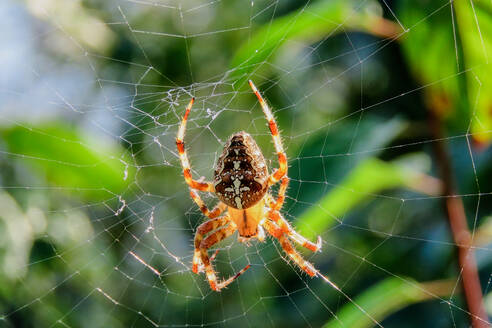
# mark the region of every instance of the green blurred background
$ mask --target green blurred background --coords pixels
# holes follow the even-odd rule
[[[3,0],[0,4],[0,77],[0,325],[7,327],[266,327],[372,327],[375,321],[385,327],[469,327],[469,316],[461,285],[461,273],[444,206],[439,158],[435,156],[435,145],[442,141],[450,157],[457,194],[462,196],[473,241],[485,307],[492,316],[492,148],[492,3],[488,1],[408,0],[227,1],[67,0]],[[267,125],[259,106],[247,83],[251,78],[274,109],[288,155],[290,183],[282,213],[303,234],[313,240],[320,234],[323,239],[322,253],[301,252],[349,296],[350,300],[319,279],[311,279],[286,261],[278,244],[272,240],[245,246],[232,237],[221,244],[215,267],[224,277],[251,263],[252,268],[221,293],[211,292],[204,276],[191,273],[193,231],[205,219],[189,196],[173,141],[186,104],[193,95],[197,99],[189,120],[186,141],[195,176],[210,179],[223,143],[231,133],[245,129],[256,138],[272,170],[277,164]],[[215,201],[214,195],[201,195],[211,207]],[[440,129],[431,128],[430,121],[438,122]]]

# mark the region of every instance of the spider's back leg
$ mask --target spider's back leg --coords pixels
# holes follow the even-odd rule
[[[236,225],[231,221],[229,221],[229,225],[221,228],[211,233],[211,234],[201,241],[199,248],[200,252],[201,260],[203,264],[206,275],[210,285],[211,289],[215,291],[219,291],[224,288],[231,283],[247,270],[248,270],[250,266],[249,264],[233,276],[232,276],[225,280],[219,282],[217,279],[217,275],[212,266],[211,261],[208,255],[208,249],[219,242],[233,234],[237,229]]]
[[[294,248],[287,237],[287,234],[277,225],[273,222],[269,220],[265,220],[263,225],[270,235],[279,240],[281,246],[285,252],[294,263],[310,276],[314,277],[318,275],[318,272],[311,263],[305,260]]]
[[[293,229],[285,218],[277,211],[271,210],[268,214],[268,218],[275,222],[289,238],[301,246],[313,252],[317,252],[321,250],[322,244],[322,240],[320,235],[318,238],[316,244],[310,241]]]
[[[194,239],[194,243],[195,249],[194,253],[192,270],[194,273],[198,273],[204,269],[201,262],[201,258],[200,245],[203,240],[205,235],[218,228],[225,226],[230,220],[227,214],[221,217],[208,220],[203,223],[197,228]]]

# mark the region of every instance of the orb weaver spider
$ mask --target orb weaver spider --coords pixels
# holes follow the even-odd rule
[[[238,231],[240,242],[246,242],[255,238],[261,241],[265,239],[264,229],[273,237],[277,239],[285,252],[291,260],[312,278],[320,273],[294,249],[292,241],[314,252],[321,250],[321,240],[319,236],[316,244],[308,240],[294,230],[280,212],[285,199],[285,195],[289,180],[287,176],[287,158],[284,151],[276,122],[270,109],[251,80],[249,84],[257,97],[268,122],[280,166],[272,174],[268,174],[266,162],[260,149],[252,137],[244,131],[233,134],[227,141],[221,155],[216,163],[213,183],[193,179],[184,143],[185,127],[194,101],[193,97],[187,107],[176,138],[176,143],[183,170],[184,179],[190,188],[190,195],[205,216],[210,218],[197,228],[194,240],[194,253],[192,267],[194,273],[204,272],[212,290],[219,291],[231,283],[251,266],[248,265],[233,276],[219,282],[211,263],[217,253],[209,258],[208,249]],[[210,211],[196,191],[215,193],[219,200],[219,204]],[[268,191],[270,187],[280,181],[280,187],[276,200]],[[227,209],[226,214],[218,216]]]

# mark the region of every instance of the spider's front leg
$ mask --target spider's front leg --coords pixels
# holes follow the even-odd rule
[[[276,170],[269,176],[268,183],[269,186],[273,185],[286,175],[288,167],[287,163],[287,159],[278,130],[278,126],[272,113],[270,109],[258,90],[251,80],[249,80],[250,86],[257,97],[264,113],[268,121],[269,127],[277,154],[279,163],[279,168]]]
[[[193,97],[186,109],[186,111],[178,131],[176,142],[178,152],[183,170],[183,174],[186,182],[190,188],[190,195],[203,213],[210,218],[215,218],[226,208],[225,204],[220,203],[214,209],[210,211],[197,193],[192,190],[194,189],[202,191],[214,192],[215,189],[213,183],[209,182],[197,181],[192,178],[190,165],[185,147],[184,138],[188,117],[195,99]]]
[[[214,230],[213,226],[216,225],[216,227],[220,226],[221,221],[218,219],[225,219],[228,225],[219,229],[212,233],[200,242],[198,249],[201,262],[203,263],[204,270],[209,283],[212,290],[219,291],[231,283],[249,268],[251,266],[248,265],[233,276],[225,280],[218,282],[216,274],[211,263],[211,261],[208,255],[208,249],[234,233],[237,229],[235,223],[229,220],[226,216],[221,218],[215,219],[204,223],[213,222],[208,225],[203,227],[202,232]],[[195,247],[197,244],[197,239],[195,239]],[[201,237],[203,237],[203,233],[201,233]],[[197,271],[198,273],[198,266]]]
[[[202,191],[214,192],[214,187],[213,183],[209,182],[205,182],[194,180],[192,177],[191,170],[185,147],[184,138],[186,126],[189,114],[191,110],[192,106],[194,102],[194,98],[192,98],[186,109],[185,114],[181,122],[176,139],[176,143],[178,152],[183,169],[183,174],[186,182],[192,189],[196,189]]]
[[[281,179],[281,184],[277,195],[277,199],[275,200],[270,195],[270,199],[268,203],[270,208],[277,211],[281,209],[285,200],[285,196],[289,181],[289,177],[285,176]]]

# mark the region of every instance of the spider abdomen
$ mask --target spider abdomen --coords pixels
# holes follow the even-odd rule
[[[264,196],[267,191],[267,185],[268,173],[266,163],[260,149],[252,137],[247,132],[238,132],[230,137],[227,142],[222,153],[217,162],[214,175],[214,184],[217,197],[223,202],[229,206],[239,209],[246,209],[258,203]]]

